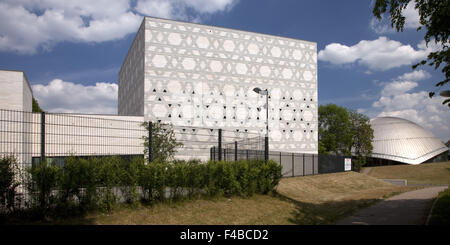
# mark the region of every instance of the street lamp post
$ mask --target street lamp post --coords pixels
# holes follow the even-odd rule
[[[257,87],[252,90],[258,94],[267,96],[266,97],[266,126],[265,145],[265,161],[268,161],[269,157],[269,133],[268,135],[269,129],[269,119],[268,115],[269,111],[268,96],[268,89],[263,90],[258,87]]]

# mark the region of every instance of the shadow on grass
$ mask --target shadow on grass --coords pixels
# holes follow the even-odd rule
[[[364,199],[356,200],[334,201],[318,204],[303,202],[293,199],[278,193],[274,193],[274,195],[282,200],[287,201],[294,203],[296,207],[289,221],[297,225],[330,225],[334,224],[338,221],[345,217],[349,216],[358,210],[372,205],[381,200],[379,199]]]
[[[295,203],[296,207],[290,222],[299,225],[326,225],[341,224],[345,225],[358,224],[385,225],[423,225],[425,223],[433,202],[433,198],[421,198],[389,200],[385,200],[380,203],[383,199],[364,199],[356,200],[334,201],[316,204],[301,202],[279,194],[276,195],[280,198]],[[440,218],[445,215],[439,214]],[[389,195],[383,198],[391,196]]]
[[[0,225],[94,225],[94,218],[88,218],[83,215],[78,216],[62,217],[51,217],[47,216],[43,218],[35,216],[31,214],[31,215],[27,212],[12,213],[14,214],[2,215],[0,217]]]
[[[106,211],[94,210],[81,211],[76,209],[68,210],[63,209],[50,211],[47,215],[43,215],[38,209],[25,209],[6,214],[0,214],[0,225],[97,225],[97,220],[99,216],[105,216],[114,215],[114,212],[121,210],[130,210],[142,208],[150,208],[155,204],[160,202],[142,202],[137,205],[127,204],[115,204],[110,212]],[[176,200],[161,202],[169,205],[182,202],[184,199]]]
[[[74,214],[68,215],[55,214],[54,212],[50,212],[45,214],[36,209],[22,209],[6,214],[0,214],[0,225],[90,225],[95,224],[94,219],[86,217],[86,212],[78,212]]]

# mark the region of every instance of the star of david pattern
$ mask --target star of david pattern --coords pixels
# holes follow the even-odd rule
[[[134,85],[129,90],[143,91],[143,109],[144,120],[158,120],[180,126],[219,128],[240,133],[245,130],[264,136],[266,124],[266,98],[253,92],[254,87],[269,90],[269,133],[271,150],[307,153],[317,153],[318,140],[317,123],[317,54],[316,43],[293,39],[210,26],[146,17],[136,39],[144,43],[143,51],[141,46],[135,44],[136,54],[133,49],[129,53],[130,57],[142,59],[139,52],[143,53],[144,88]],[[124,105],[125,111],[137,105]]]

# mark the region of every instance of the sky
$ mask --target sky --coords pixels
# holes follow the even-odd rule
[[[443,97],[428,98],[428,91],[435,91],[434,84],[444,79],[442,72],[426,65],[413,70],[411,66],[425,58],[432,51],[438,48],[434,43],[424,44],[425,30],[416,31],[419,26],[418,13],[411,4],[403,11],[406,21],[404,31],[398,32],[391,28],[388,16],[379,21],[374,18],[372,12],[374,0],[347,0],[343,1],[323,0],[104,0],[43,0],[39,1],[25,0],[0,0],[0,69],[21,70],[25,72],[32,87],[34,96],[44,110],[54,112],[67,112],[111,114],[117,114],[118,72],[144,16],[151,16],[281,36],[316,42],[318,55],[318,96],[320,105],[331,103],[358,111],[372,118],[379,116],[393,116],[405,118],[419,124],[444,141],[450,140],[450,109],[442,104]]]

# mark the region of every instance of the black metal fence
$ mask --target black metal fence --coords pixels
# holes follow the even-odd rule
[[[142,155],[142,135],[147,131],[139,125],[143,122],[137,118],[127,117],[128,121],[117,117],[104,115],[86,115],[55,113],[34,113],[21,111],[5,110],[0,110],[0,155],[14,155],[20,164],[24,166],[41,161],[45,158],[50,161],[60,162],[60,160],[70,155],[84,156],[127,155]]]
[[[37,113],[0,109],[0,156],[15,156],[19,164],[19,168],[23,171],[34,163],[41,162],[44,158],[51,162],[64,164],[65,158],[70,155],[87,157],[92,156],[98,156],[119,155],[125,157],[144,155],[144,136],[152,136],[151,132],[142,125],[144,121],[143,117],[127,117],[108,115],[95,115],[52,113]],[[183,144],[176,149],[176,157],[181,159],[220,160],[234,161],[245,159],[270,159],[276,161],[283,167],[282,172],[284,177],[301,176],[322,173],[343,171],[343,159],[318,156],[317,154],[308,154],[268,151],[265,146],[268,142],[265,137],[261,137],[259,133],[236,129],[224,129],[190,126],[171,126],[177,142]]]
[[[152,131],[144,127],[143,117],[57,113],[37,113],[0,109],[0,156],[14,155],[22,166],[27,166],[41,161],[45,158],[49,161],[63,164],[65,158],[70,155],[79,156],[106,156],[110,155],[131,156],[144,154],[144,137],[152,137]],[[176,158],[209,160],[211,147],[221,145],[228,145],[235,142],[246,143],[249,147],[253,140],[258,138],[259,134],[242,130],[229,130],[213,128],[179,125],[175,126],[166,124],[167,128],[173,131],[176,141],[182,144],[176,148]],[[251,149],[262,149],[257,147]]]
[[[282,166],[282,177],[288,177],[305,176],[309,175],[329,173],[344,172],[345,170],[345,159],[350,157],[346,156],[334,155],[310,154],[306,153],[295,153],[275,151],[269,151],[269,159],[275,161]],[[248,160],[252,159],[265,160],[265,155],[264,146],[261,147],[261,142],[264,142],[264,137],[249,140],[255,144],[250,144],[248,148],[244,147],[248,145],[240,145],[236,142],[233,148],[225,148],[221,150],[221,158],[219,158],[219,149],[215,146],[210,149],[210,158],[216,161],[220,160],[231,161]]]
[[[319,155],[319,173],[331,173],[342,172],[346,171],[345,168],[345,159],[351,158],[351,156],[335,155],[321,155],[323,154]]]

